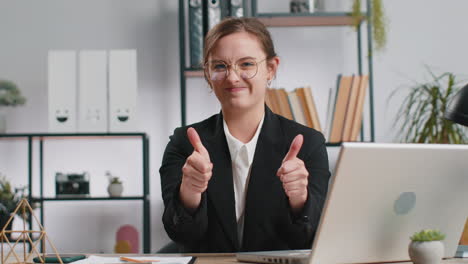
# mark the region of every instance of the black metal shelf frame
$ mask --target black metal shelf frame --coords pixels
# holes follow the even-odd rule
[[[143,253],[151,253],[150,208],[149,160],[149,139],[146,133],[18,133],[16,134],[0,134],[0,139],[11,138],[26,138],[28,142],[27,146],[28,164],[28,192],[30,201],[35,201],[40,203],[40,220],[42,225],[44,225],[44,202],[53,201],[78,201],[131,200],[142,201],[143,203]],[[88,138],[90,137],[100,137],[115,138],[122,137],[126,138],[137,137],[141,138],[142,145],[143,187],[142,185],[143,196],[111,197],[44,197],[43,186],[43,174],[44,140],[48,138]],[[33,144],[37,139],[39,143],[39,196],[35,197],[32,192],[33,188],[33,175],[32,171],[33,163]],[[29,226],[32,226],[32,217],[29,220]]]
[[[369,110],[370,118],[369,122],[370,130],[370,142],[375,142],[374,115],[374,104],[373,100],[374,92],[373,93],[374,85],[373,67],[372,24],[368,21],[372,21],[372,0],[366,0],[366,11],[362,13],[362,17],[357,29],[357,33],[358,74],[362,76],[363,70],[363,64],[362,60],[363,56],[362,47],[362,24],[367,21],[367,58],[369,81]],[[186,62],[186,21],[185,16],[186,0],[179,0],[179,41],[180,93],[181,115],[181,125],[184,126],[187,124],[186,111],[187,113],[186,104],[186,79],[192,77],[202,77],[201,69],[187,67]],[[290,13],[258,13],[257,0],[251,0],[250,10],[252,14],[244,14],[261,19],[264,18],[323,18],[340,18],[347,17],[351,18],[350,12],[325,12],[303,13],[292,14]],[[351,26],[353,23],[331,23],[329,24],[307,25],[310,26]],[[340,146],[342,143],[327,143],[327,146]],[[364,130],[362,125],[361,130],[361,141],[364,141]],[[282,26],[281,22],[274,25],[267,27],[277,27]],[[243,1],[245,6],[247,1]]]

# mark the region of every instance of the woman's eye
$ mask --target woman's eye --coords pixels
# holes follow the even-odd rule
[[[243,62],[239,65],[244,68],[250,67],[252,67],[256,64],[254,62],[248,61],[247,62]]]
[[[226,69],[226,65],[224,64],[214,64],[213,67],[214,70],[224,70]]]

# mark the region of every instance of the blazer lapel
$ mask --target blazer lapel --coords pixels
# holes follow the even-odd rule
[[[237,223],[235,211],[235,203],[233,183],[232,166],[230,154],[223,128],[223,121],[222,114],[219,114],[214,130],[214,135],[210,138],[208,138],[206,147],[210,155],[210,159],[213,164],[212,178],[210,179],[207,191],[209,194],[210,200],[213,204],[216,210],[217,214],[226,234],[232,242],[233,247],[237,252],[239,249],[239,245],[237,231]]]

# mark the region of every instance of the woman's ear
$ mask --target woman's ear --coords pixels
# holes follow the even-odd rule
[[[267,64],[268,72],[268,78],[269,80],[273,80],[276,76],[276,73],[280,62],[280,58],[277,56],[274,57],[268,60]]]

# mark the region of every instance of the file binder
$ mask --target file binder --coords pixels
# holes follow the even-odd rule
[[[220,1],[222,0],[206,0],[207,4],[207,30],[206,32],[212,28],[221,21],[221,8]]]
[[[137,103],[137,61],[136,50],[111,50],[109,53],[109,132],[131,132],[138,131],[137,124],[136,101]]]
[[[204,26],[203,19],[203,11],[202,0],[189,0],[189,36],[190,58],[190,66],[193,68],[197,68],[201,66],[202,59],[203,53]]]
[[[235,17],[243,17],[244,15],[244,0],[230,0],[230,16]]]
[[[76,83],[77,67],[76,52],[68,50],[53,50],[48,52],[48,116],[49,132],[77,132],[77,109],[76,96],[77,90]]]
[[[79,53],[79,74],[78,105],[78,132],[107,132],[107,98],[107,85],[107,52],[100,50],[84,50]]]

